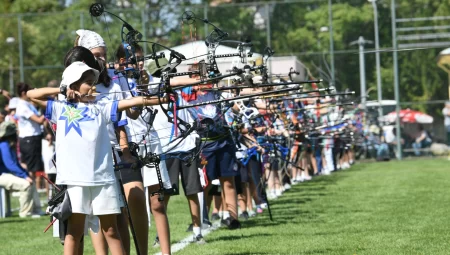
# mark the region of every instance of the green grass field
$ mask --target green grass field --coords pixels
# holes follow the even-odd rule
[[[242,229],[233,231],[222,229],[213,232],[206,236],[207,245],[192,244],[176,254],[450,254],[450,245],[448,241],[450,236],[450,162],[443,159],[425,159],[412,161],[377,163],[363,163],[355,165],[351,169],[335,173],[330,176],[320,176],[309,182],[296,185],[282,197],[271,202],[274,221],[270,221],[267,212],[242,223]],[[61,254],[62,246],[49,233],[41,234],[48,221],[47,217],[35,220],[11,217],[0,220],[0,254]],[[169,209],[169,217],[173,244],[189,236],[185,231],[189,218],[185,199],[179,196],[171,201]],[[93,250],[88,239],[84,254],[93,254]],[[154,238],[155,229],[153,225],[150,230],[150,241]],[[159,251],[153,248],[149,254]]]

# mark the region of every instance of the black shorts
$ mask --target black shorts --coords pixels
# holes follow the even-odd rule
[[[47,174],[49,180],[54,183],[56,182],[56,174]]]
[[[121,169],[120,172],[122,180],[123,185],[128,183],[135,182],[139,182],[143,183],[143,178],[142,176],[141,169],[136,169],[124,168],[126,169]]]
[[[243,165],[239,160],[237,161],[240,169],[240,182],[244,183],[248,183],[249,181],[248,167]],[[238,185],[237,182],[236,185]]]
[[[184,192],[186,196],[196,194],[203,191],[200,180],[200,177],[198,169],[197,161],[193,161],[190,166],[186,166],[185,162],[177,158],[170,158],[165,161],[168,171],[170,180],[174,191],[173,195],[179,195],[179,177],[181,174],[181,182]]]
[[[19,144],[21,156],[21,162],[26,164],[27,168],[27,171],[34,173],[40,171],[44,171],[44,167],[42,157],[42,135],[37,135],[39,136],[34,136],[19,138]]]
[[[270,170],[272,171],[276,171],[281,170],[281,160],[277,158],[272,158],[268,161],[270,161]]]
[[[235,154],[235,145],[228,144],[221,148],[211,152],[203,152],[203,156],[205,157],[207,162],[206,169],[207,177],[209,181],[217,179],[220,177],[233,177],[239,174],[239,171]]]
[[[234,177],[235,179],[235,184],[236,194],[239,195],[243,194],[243,185],[245,185],[245,183],[241,181],[241,175],[238,175]]]
[[[123,185],[128,183],[135,182],[142,182],[143,184],[143,179],[141,169],[137,169],[125,168],[120,170],[120,176],[122,180],[122,183]],[[121,151],[117,151],[117,153],[119,156],[120,157],[123,155]],[[114,154],[114,150],[113,148],[113,152]]]

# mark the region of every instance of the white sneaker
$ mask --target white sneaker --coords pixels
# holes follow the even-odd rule
[[[283,190],[279,189],[275,191],[275,196],[280,197],[282,195],[282,191]]]
[[[350,164],[346,162],[342,165],[342,169],[349,169],[350,168]]]
[[[312,179],[312,177],[310,176],[305,176],[303,177],[304,181],[308,181]]]
[[[298,183],[299,182],[303,182],[304,180],[302,175],[298,175],[296,179]]]
[[[270,200],[276,199],[279,197],[274,193],[276,192],[272,191],[267,194],[267,198]]]
[[[269,206],[268,205],[267,203],[262,203],[258,206],[260,206],[260,208],[265,209]]]
[[[286,191],[290,189],[291,189],[291,184],[290,186],[287,182],[284,186],[284,188]]]
[[[337,168],[338,170],[341,169],[341,165],[339,164],[337,164]]]
[[[329,175],[332,173],[330,171],[326,170],[322,171],[322,174],[325,175]]]

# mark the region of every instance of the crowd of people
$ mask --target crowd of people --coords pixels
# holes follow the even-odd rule
[[[207,225],[216,220],[231,230],[241,228],[241,221],[262,213],[268,206],[268,200],[275,199],[293,185],[310,180],[317,175],[327,175],[336,170],[350,168],[355,159],[352,149],[356,135],[362,128],[359,114],[347,115],[343,107],[336,106],[327,98],[321,100],[319,108],[314,93],[308,94],[309,98],[300,98],[268,100],[261,98],[229,105],[209,104],[175,110],[178,120],[188,123],[201,123],[203,128],[186,134],[184,128],[168,120],[157,97],[140,95],[139,91],[157,91],[159,82],[166,59],[123,65],[121,61],[127,58],[126,48],[120,44],[114,52],[115,65],[108,65],[106,43],[98,33],[87,30],[78,30],[74,47],[68,51],[63,60],[65,68],[60,82],[52,81],[47,88],[34,88],[25,82],[17,84],[14,92],[2,90],[1,94],[9,100],[0,116],[0,186],[21,192],[19,217],[39,217],[43,214],[36,187],[47,185],[50,199],[57,192],[47,179],[65,192],[65,196],[70,198],[71,214],[65,222],[60,222],[65,254],[82,254],[85,235],[90,235],[96,254],[130,254],[129,224],[133,222],[136,244],[141,254],[147,254],[149,245],[149,219],[146,204],[154,219],[157,232],[153,245],[160,247],[162,254],[171,254],[169,221],[167,214],[170,197],[179,194],[182,186],[192,220],[188,229],[193,232],[193,242],[200,244],[207,243],[202,235],[202,222]],[[177,91],[177,107],[236,96],[232,93],[216,90],[209,84],[186,87]],[[140,166],[138,158],[145,157],[149,152],[165,156],[159,163]],[[170,86],[184,85],[198,82],[198,76],[170,78]],[[259,114],[248,118],[241,108],[255,108]],[[131,69],[139,71],[141,76],[140,83],[126,72]],[[136,44],[134,48],[137,60],[143,56],[143,50]],[[240,94],[253,93],[262,90],[253,88]],[[200,203],[198,195],[204,192],[204,202]],[[117,166],[128,166],[119,171]],[[193,71],[199,65],[192,65]]]

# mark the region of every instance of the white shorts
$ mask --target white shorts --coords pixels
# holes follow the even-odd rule
[[[151,186],[159,184],[157,176],[157,173],[155,168],[151,168],[144,166],[142,172],[144,188],[145,187]],[[165,161],[161,161],[159,165],[160,170],[161,174],[161,178],[165,189],[169,189],[172,188]],[[147,151],[159,154],[162,152],[161,145],[158,143],[150,143],[152,144],[147,144]],[[145,153],[145,151],[144,144],[140,144],[139,147],[139,152],[143,157]]]
[[[102,215],[119,214],[121,213],[119,203],[119,193],[117,188],[117,184],[109,184],[102,186],[76,186],[68,185],[67,191],[69,195],[71,203],[72,209],[72,213],[77,213],[89,215],[89,214],[96,215]]]

